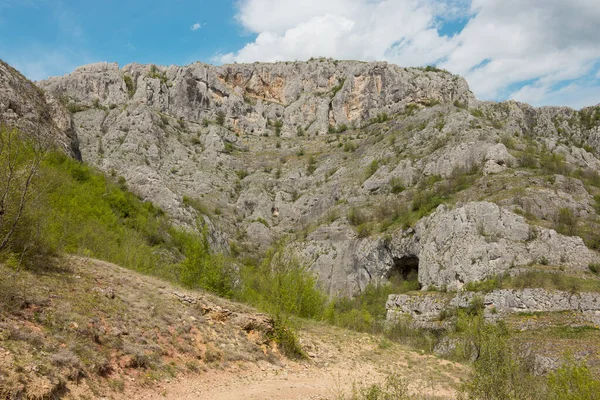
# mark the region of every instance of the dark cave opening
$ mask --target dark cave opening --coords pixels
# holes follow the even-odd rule
[[[405,281],[417,281],[418,279],[419,257],[412,255],[405,256],[399,257],[394,257],[392,266],[387,274],[387,279],[392,282]]]

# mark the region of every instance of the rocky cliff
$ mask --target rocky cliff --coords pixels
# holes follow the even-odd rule
[[[39,139],[61,148],[76,158],[80,158],[77,137],[72,125],[71,114],[51,95],[45,92],[28,80],[12,67],[0,60],[0,124],[11,127],[17,127],[22,131]]]
[[[234,253],[257,254],[285,235],[289,245],[312,269],[330,294],[355,294],[369,283],[415,273],[423,287],[457,289],[468,282],[483,280],[503,272],[542,268],[578,274],[599,261],[600,201],[600,106],[578,111],[559,107],[534,108],[517,102],[492,103],[477,100],[461,77],[433,68],[402,68],[391,64],[319,59],[307,62],[213,66],[198,63],[183,67],[172,66],[97,64],[81,67],[68,75],[39,82],[39,86],[69,109],[83,159],[113,176],[123,176],[131,188],[191,227],[199,214],[212,224],[213,244]]]

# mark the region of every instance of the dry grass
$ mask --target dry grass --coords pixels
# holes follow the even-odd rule
[[[58,267],[44,271],[18,271],[0,264],[0,394],[0,398],[47,398],[64,390],[75,383],[83,383],[94,397],[112,391],[123,391],[132,381],[151,386],[158,380],[182,373],[200,373],[207,369],[220,367],[229,362],[252,362],[268,359],[278,363],[279,355],[262,330],[242,327],[244,318],[254,315],[251,308],[197,292],[186,292],[158,280],[140,275],[108,263],[80,258],[57,261]],[[184,301],[175,296],[174,292],[185,293]]]

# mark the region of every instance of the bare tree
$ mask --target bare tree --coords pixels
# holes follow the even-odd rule
[[[46,153],[46,149],[38,135],[27,137],[16,129],[11,129],[0,125],[0,251],[5,250],[9,245],[12,238],[20,225],[31,195],[32,183],[38,175],[41,163]]]

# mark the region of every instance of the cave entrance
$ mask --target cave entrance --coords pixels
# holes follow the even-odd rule
[[[419,257],[412,255],[400,257],[394,257],[392,266],[388,272],[387,279],[392,282],[409,281],[418,281]]]

